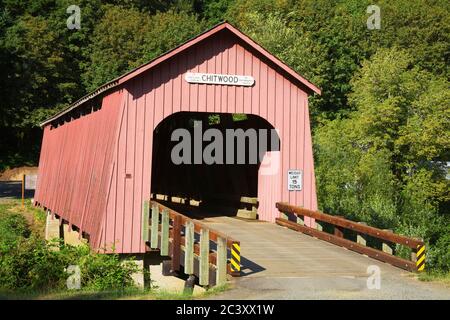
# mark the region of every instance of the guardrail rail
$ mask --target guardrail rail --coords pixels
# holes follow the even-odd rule
[[[180,272],[182,266],[185,274],[198,276],[199,284],[203,286],[211,286],[224,284],[227,279],[227,274],[234,276],[240,276],[241,269],[240,262],[240,242],[203,224],[173,210],[152,199],[151,201],[144,201],[143,210],[143,239],[147,244],[150,250],[159,250],[162,256],[167,256],[171,258],[171,272]]]
[[[283,217],[275,219],[277,224],[312,236],[370,257],[390,264],[409,271],[423,271],[425,268],[425,246],[423,240],[404,236],[393,233],[391,230],[384,230],[368,226],[363,223],[351,221],[339,216],[335,216],[291,205],[286,203],[279,202],[275,205],[281,213]],[[410,260],[395,256],[395,244],[403,245],[411,249]],[[381,250],[373,247],[369,247],[367,241],[370,236],[373,239],[378,239],[381,244]],[[312,228],[304,225],[304,216],[316,219],[316,228]],[[331,226],[332,234],[324,231],[324,224]],[[374,240],[369,242],[373,244]]]

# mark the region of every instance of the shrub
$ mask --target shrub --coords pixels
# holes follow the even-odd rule
[[[10,289],[43,290],[60,288],[64,285],[62,279],[66,276],[64,270],[63,261],[60,255],[50,249],[47,245],[45,241],[33,235],[29,238],[20,238],[10,250],[0,256],[0,287],[4,289]]]
[[[0,289],[4,290],[43,291],[61,290],[66,288],[66,283],[69,275],[66,270],[71,265],[76,265],[80,268],[82,289],[97,290],[123,290],[133,286],[132,276],[137,270],[137,266],[129,259],[122,259],[116,254],[100,254],[92,252],[88,246],[84,245],[76,247],[64,244],[59,240],[47,241],[31,229],[23,215],[9,212],[4,205],[0,210]]]
[[[118,254],[100,254],[90,253],[88,249],[84,249],[83,254],[78,261],[81,271],[82,284],[83,288],[102,291],[103,290],[122,290],[133,286],[132,274],[138,271],[137,266],[131,260],[127,259],[121,260]]]
[[[15,213],[13,214],[7,213],[2,210],[0,214],[0,254],[7,252],[10,248],[14,246],[18,240],[22,237],[28,237],[30,234],[29,226],[25,218],[20,214]]]

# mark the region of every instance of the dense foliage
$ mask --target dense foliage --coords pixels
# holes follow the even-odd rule
[[[0,205],[0,291],[9,290],[37,291],[35,292],[65,290],[68,278],[74,273],[68,271],[67,267],[71,265],[80,267],[81,289],[86,290],[93,290],[97,291],[108,290],[123,290],[133,287],[132,274],[137,271],[137,266],[130,260],[119,259],[117,254],[106,255],[93,253],[86,245],[76,247],[59,243],[59,241],[47,242],[38,233],[33,231],[24,216],[20,213],[11,212],[8,205]]]
[[[114,1],[86,0],[78,1],[81,11],[81,30],[69,30],[66,26],[68,0],[0,0],[0,105],[0,142],[2,149],[0,167],[37,161],[41,132],[37,125],[47,116],[103,83],[147,61],[220,21],[229,20],[322,89],[323,95],[311,99],[319,203],[323,211],[342,214],[381,227],[387,227],[406,234],[424,238],[430,246],[427,265],[443,270],[450,270],[449,185],[445,165],[449,158],[450,111],[449,68],[450,4],[445,0],[382,0],[375,2],[381,8],[381,29],[369,30],[366,25],[368,6],[374,1],[362,0],[230,0]]]

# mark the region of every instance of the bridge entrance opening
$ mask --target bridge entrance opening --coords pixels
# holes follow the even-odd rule
[[[278,163],[266,163],[264,159],[266,154],[280,150],[280,140],[277,132],[266,120],[256,115],[242,114],[189,112],[178,112],[164,119],[155,129],[153,133],[152,173],[151,186],[152,198],[186,215],[202,218],[214,216],[237,216],[250,219],[257,219],[258,201],[258,181],[262,171],[270,172],[272,166],[274,170],[278,169]]]

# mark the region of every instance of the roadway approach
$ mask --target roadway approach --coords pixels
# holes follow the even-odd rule
[[[419,281],[417,273],[409,272],[335,245],[272,223],[256,220],[252,221],[226,216],[204,217],[199,221],[234,238],[239,239],[241,244],[241,277],[231,278],[231,289],[208,299],[348,299],[450,299],[450,284]],[[376,277],[379,273],[378,287]]]

